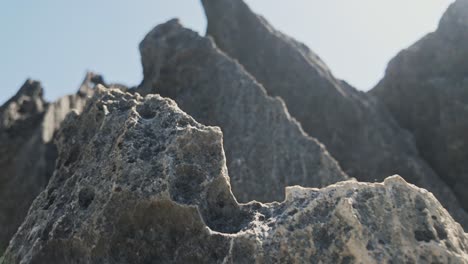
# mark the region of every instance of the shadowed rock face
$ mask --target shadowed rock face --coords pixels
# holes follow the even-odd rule
[[[384,79],[370,92],[379,98],[388,108],[400,125],[413,133],[420,153],[453,190],[466,210],[468,207],[468,135],[468,0],[459,0],[451,5],[443,17],[436,32],[428,35],[409,48],[399,53],[389,64]]]
[[[284,197],[284,187],[292,185],[299,185],[313,187],[322,187],[348,178],[335,161],[318,141],[306,135],[298,123],[290,117],[282,100],[270,97],[266,93],[263,87],[259,84],[237,63],[218,50],[211,39],[205,38],[190,30],[182,27],[176,19],[154,28],[140,44],[140,48],[144,73],[144,80],[138,89],[141,94],[157,93],[175,100],[182,109],[204,124],[221,126],[224,136],[224,144],[233,191],[238,199],[244,203],[252,200],[265,201],[282,201]]]
[[[179,110],[173,101],[163,99],[157,95],[148,97],[145,101],[140,97],[114,90],[107,92],[101,90],[87,106],[82,116],[72,112],[64,123],[57,140],[59,158],[56,170],[47,188],[36,200],[28,217],[11,244],[11,252],[16,251],[12,262],[43,263],[50,261],[60,263],[129,263],[164,262],[175,258],[182,262],[190,260],[183,254],[189,255],[194,261],[206,262],[227,253],[229,242],[217,235],[211,236],[200,215],[215,230],[230,232],[242,225],[243,215],[229,191],[228,182],[224,177],[225,171],[220,129],[201,126]],[[207,239],[213,249],[196,246],[197,242]],[[200,205],[200,213],[194,205]],[[174,251],[175,246],[179,248],[180,252]],[[36,236],[31,240],[26,238],[31,236]]]
[[[263,18],[253,13],[242,0],[202,0],[208,20],[207,34],[213,37],[218,47],[232,57],[238,60],[265,88],[268,94],[281,97],[285,102],[291,115],[299,121],[306,132],[323,143],[348,175],[364,181],[381,180],[392,174],[399,174],[409,181],[434,193],[459,221],[468,227],[468,217],[449,188],[419,155],[412,137],[396,123],[390,114],[377,103],[373,97],[358,91],[346,83],[335,78],[325,64],[303,44],[277,31]]]
[[[92,80],[96,75],[88,74],[80,88],[78,94],[63,97],[52,103],[47,103],[43,98],[43,88],[39,82],[28,79],[15,96],[0,107],[0,228],[0,253],[5,249],[9,241],[21,224],[32,201],[45,187],[53,172],[57,155],[56,148],[52,140],[55,133],[68,112],[72,109],[81,110],[88,95],[92,94],[91,86]]]
[[[202,126],[179,109],[172,100],[150,95],[144,98],[117,90],[98,88],[94,98],[89,101],[80,117],[73,111],[64,122],[57,138],[59,158],[54,174],[48,186],[35,200],[25,221],[13,239],[5,255],[6,263],[280,263],[303,262],[340,263],[404,263],[463,263],[467,257],[468,240],[462,229],[429,192],[408,184],[398,176],[389,178],[383,183],[370,184],[351,181],[343,182],[321,189],[287,187],[285,201],[281,203],[262,204],[258,203],[238,204],[230,191],[220,128]]]
[[[54,148],[46,144],[39,133],[41,124],[48,104],[43,99],[43,89],[38,81],[27,80],[16,95],[4,104],[0,109],[0,212],[0,253],[4,250],[24,218],[31,202],[47,183],[49,177],[53,171],[53,164],[47,164],[47,156],[55,156]]]

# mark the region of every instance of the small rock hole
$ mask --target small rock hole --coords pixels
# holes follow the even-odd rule
[[[78,201],[80,206],[85,209],[88,208],[94,199],[95,194],[93,189],[89,187],[87,187],[82,189],[81,189],[78,196]]]
[[[137,110],[141,117],[145,119],[151,119],[155,117],[156,116],[156,112],[147,105],[141,105],[141,106],[137,108]]]

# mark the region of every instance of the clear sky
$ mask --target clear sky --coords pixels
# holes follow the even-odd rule
[[[184,25],[204,34],[206,26],[206,20],[198,0],[87,0],[75,1],[53,0],[2,0],[0,4],[0,103],[11,97],[28,77],[42,81],[46,91],[46,98],[52,100],[62,95],[75,92],[88,69],[102,73],[108,82],[118,82],[129,85],[137,85],[142,78],[138,44],[147,32],[156,25],[175,17],[179,17]],[[361,90],[368,90],[381,78],[388,62],[398,51],[408,46],[427,33],[435,29],[441,16],[452,0],[291,0],[287,1],[271,0],[246,0],[252,9],[266,17],[273,25],[287,34],[305,43],[325,61],[336,76],[345,80]]]

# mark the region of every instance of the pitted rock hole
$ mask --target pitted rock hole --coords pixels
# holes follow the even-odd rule
[[[151,119],[155,117],[156,115],[156,113],[154,109],[153,109],[149,106],[145,104],[137,106],[137,111],[143,119]]]
[[[79,191],[78,198],[79,205],[84,209],[88,208],[94,199],[95,193],[93,188],[89,187],[84,187],[86,188],[83,188]]]

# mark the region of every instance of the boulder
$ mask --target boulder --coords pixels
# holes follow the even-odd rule
[[[287,187],[285,201],[266,204],[255,202],[240,205],[231,193],[223,147],[222,134],[220,128],[201,125],[179,109],[174,101],[150,94],[144,98],[117,90],[98,87],[95,95],[87,104],[82,114],[71,112],[63,123],[57,138],[59,158],[55,171],[48,186],[34,201],[26,219],[12,240],[6,252],[4,262],[9,263],[262,263],[295,263],[306,262],[329,263],[464,263],[468,257],[468,239],[460,225],[456,223],[431,193],[407,183],[399,176],[390,177],[382,183],[361,183],[354,181],[346,181],[320,189],[295,187]]]

